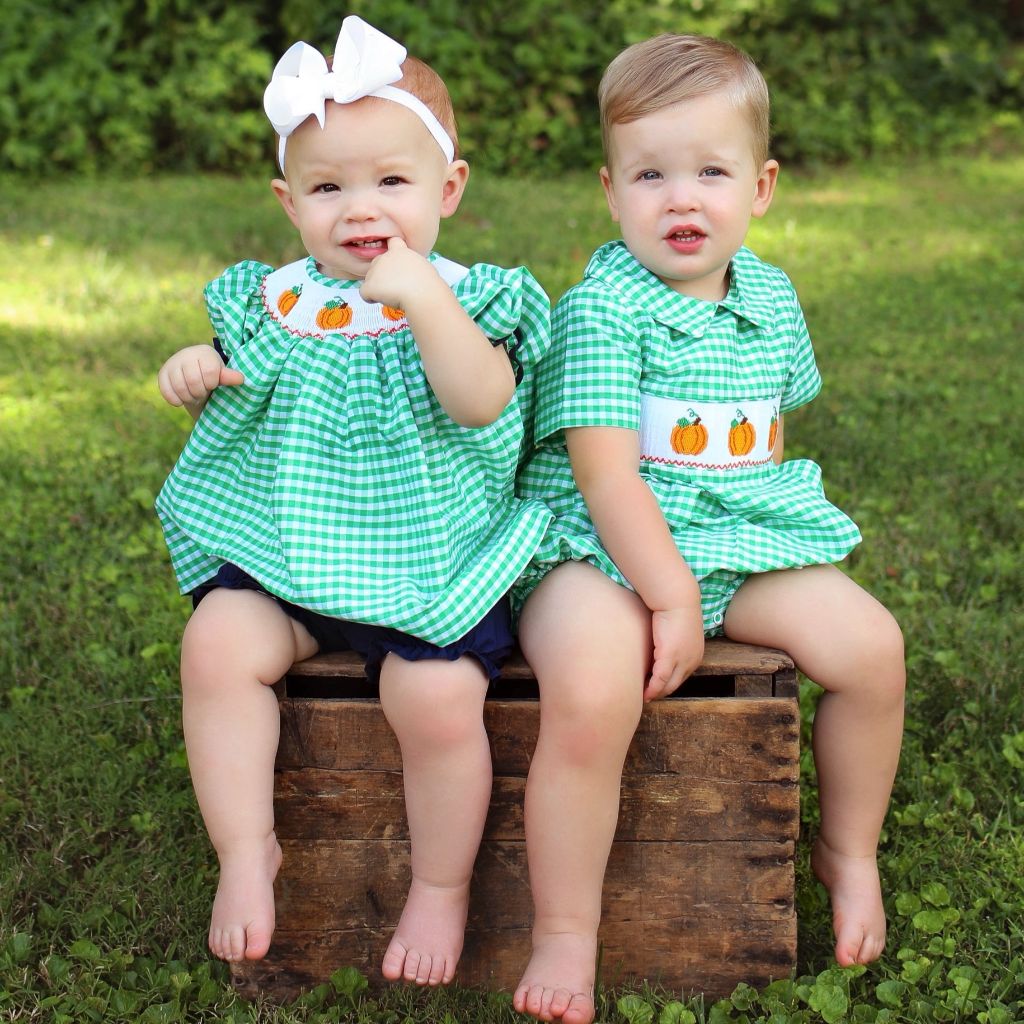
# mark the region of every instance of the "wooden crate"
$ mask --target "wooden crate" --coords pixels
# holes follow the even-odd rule
[[[794,853],[799,821],[799,718],[796,674],[791,660],[781,652],[719,640],[708,642],[703,665],[674,697],[647,705],[625,763],[620,818],[604,884],[602,939],[604,984],[640,977],[684,993],[728,994],[742,980],[756,986],[789,974],[795,962]],[[285,857],[277,882],[277,928],[269,955],[260,962],[231,965],[234,984],[243,995],[285,999],[327,979],[337,968],[352,964],[380,984],[379,962],[402,909],[409,882],[409,851],[399,749],[356,657],[335,653],[295,665],[281,687],[282,728],[275,783],[276,826]],[[492,801],[474,877],[465,948],[456,977],[463,984],[512,990],[529,957],[531,910],[523,832],[523,790],[540,718],[535,685],[525,662],[514,660],[484,710],[495,765]]]

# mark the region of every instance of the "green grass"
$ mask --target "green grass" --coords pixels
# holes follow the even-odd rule
[[[239,257],[277,263],[299,256],[296,240],[263,181],[169,177],[135,181],[0,182],[0,687],[0,1019],[15,1021],[360,1021],[369,1024],[516,1020],[507,999],[468,991],[368,993],[350,971],[291,1007],[250,1006],[232,995],[224,966],[210,961],[203,945],[216,868],[194,805],[180,736],[176,649],[188,607],[176,594],[151,502],[187,434],[187,417],[161,403],[154,373],[168,352],[210,336],[200,296],[203,283]],[[1024,702],[1022,695],[1024,455],[1020,340],[1024,333],[1024,157],[1004,155],[783,176],[775,206],[750,236],[755,249],[790,272],[802,296],[826,384],[821,398],[787,422],[787,451],[820,461],[830,495],[859,521],[866,539],[849,561],[849,571],[893,610],[907,634],[910,685],[907,736],[881,857],[891,928],[886,956],[866,971],[840,971],[830,963],[830,923],[825,897],[808,873],[804,841],[798,866],[799,960],[797,975],[758,993],[744,988],[714,1006],[645,987],[601,993],[602,1021],[974,1021],[987,1024],[1024,1020]],[[577,278],[592,247],[612,235],[595,175],[515,182],[474,177],[463,209],[443,230],[441,248],[454,259],[529,264],[555,298]],[[805,756],[803,818],[808,835],[817,824],[812,767]],[[814,691],[803,692],[805,726],[813,715]]]

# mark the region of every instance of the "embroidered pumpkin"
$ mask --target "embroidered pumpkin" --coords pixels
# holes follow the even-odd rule
[[[301,293],[302,285],[296,285],[282,292],[277,301],[277,306],[282,315],[287,315],[295,306]]]
[[[392,321],[399,321],[404,320],[406,316],[405,312],[401,308],[385,305],[382,307],[382,312],[385,318]]]
[[[769,428],[768,439],[768,443],[769,451],[773,451],[775,446],[778,430],[778,424],[777,409],[773,409],[773,412]]]
[[[737,409],[736,414],[737,418],[732,421],[728,437],[729,452],[734,456],[746,455],[753,449],[756,438],[754,427],[744,415],[741,410]]]
[[[346,302],[340,299],[330,299],[317,313],[316,322],[317,326],[325,330],[333,330],[347,326],[351,322],[353,315],[353,310]]]
[[[700,418],[691,408],[689,414],[693,420],[679,419],[672,429],[670,436],[670,443],[672,448],[676,453],[690,455],[697,455],[704,451],[708,442],[708,433]]]

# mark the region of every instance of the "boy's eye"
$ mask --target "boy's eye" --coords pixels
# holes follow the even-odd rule
[[[397,186],[403,183],[404,179],[397,175],[391,175],[384,177],[381,181],[381,185],[389,187]]]
[[[314,191],[321,193],[329,193],[338,191],[338,186],[332,183],[322,183],[317,185]]]

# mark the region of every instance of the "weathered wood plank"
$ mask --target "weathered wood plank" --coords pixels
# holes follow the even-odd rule
[[[799,720],[797,676],[793,662],[781,652],[717,640],[708,642],[703,665],[678,698],[647,706],[625,764],[620,817],[604,884],[602,937],[605,985],[639,976],[677,991],[703,991],[710,997],[729,993],[741,980],[757,986],[788,974],[796,960],[793,854],[799,825]],[[295,666],[292,673],[309,695],[281,699],[282,730],[276,775],[275,812],[285,858],[276,885],[278,926],[269,958],[257,964],[232,965],[233,980],[241,993],[283,999],[324,980],[341,965],[353,964],[380,985],[379,962],[403,906],[409,879],[409,851],[398,746],[356,655],[327,655]],[[518,658],[504,673],[505,684],[484,705],[495,771],[492,802],[474,875],[467,939],[458,977],[463,984],[511,989],[529,958],[531,908],[522,825],[523,792],[539,725],[539,706],[529,668]]]
[[[785,653],[774,649],[736,643],[722,639],[713,639],[706,642],[704,659],[693,675],[732,675],[746,673],[763,674],[793,668],[793,662]],[[364,675],[362,657],[354,652],[337,652],[315,656],[293,665],[288,675],[303,678],[332,677],[361,680]],[[502,678],[513,680],[533,678],[532,671],[518,652],[502,668]],[[339,695],[345,692],[339,688]]]
[[[799,698],[799,682],[796,669],[792,668],[775,673],[774,680],[774,696],[784,698]]]
[[[642,977],[676,992],[704,991],[711,998],[728,994],[742,980],[758,987],[789,973],[795,955],[796,917],[747,907],[732,913],[684,910],[669,920],[614,922],[602,927],[603,984],[617,984],[629,978]],[[325,979],[337,968],[351,964],[364,971],[375,985],[384,984],[378,969],[390,932],[369,928],[335,929],[327,931],[294,930],[278,927],[268,959],[255,964],[231,965],[236,986],[244,995],[270,994],[277,999],[288,998]],[[467,928],[465,947],[456,978],[461,984],[512,990],[520,978],[530,953],[530,929],[524,925],[511,928]]]
[[[778,840],[795,838],[799,796],[796,784],[692,778],[673,775],[624,776],[617,838],[639,841],[744,840]],[[327,772],[317,769],[281,770],[274,779],[277,836],[292,839],[407,839],[402,778],[400,772]],[[522,838],[525,778],[495,776],[484,836],[489,839],[513,840]]]
[[[794,700],[697,698],[687,701],[659,701],[646,706],[624,767],[625,774],[671,773],[734,780],[797,782],[799,767],[799,712]],[[277,764],[282,769],[310,767],[344,772],[358,770],[401,771],[401,757],[398,744],[375,699],[309,699],[282,700],[282,729]],[[486,701],[483,717],[490,737],[495,774],[526,776],[536,742],[540,713],[537,701]]]
[[[783,842],[689,842],[615,843],[610,857],[603,895],[602,919],[607,923],[676,918],[682,909],[716,914],[757,905],[783,915],[792,911],[793,841]],[[401,841],[343,840],[283,840],[284,858],[276,887],[279,920],[284,928],[300,926],[308,931],[378,927],[385,930],[396,927],[409,885],[409,843]],[[477,928],[515,928],[530,920],[532,911],[524,843],[484,841],[474,871],[469,922]],[[652,880],[638,888],[638,880]]]
[[[760,697],[773,697],[773,676],[764,674],[736,674],[734,678],[734,695],[741,698]]]

